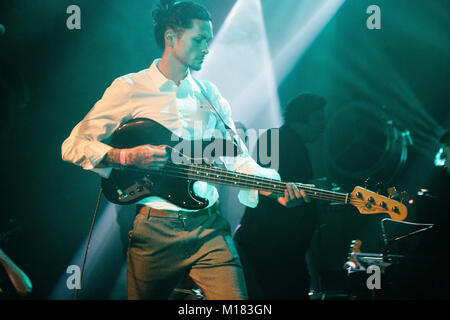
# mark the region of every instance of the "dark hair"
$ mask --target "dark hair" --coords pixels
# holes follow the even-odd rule
[[[165,44],[164,35],[167,29],[171,28],[178,33],[184,29],[188,29],[192,27],[192,20],[197,19],[205,21],[213,21],[208,11],[203,7],[191,1],[181,2],[173,0],[160,0],[160,3],[153,12],[152,15],[155,25],[154,34],[158,47],[164,49]]]
[[[441,144],[448,146],[450,146],[450,129],[448,129],[441,137],[439,141],[440,141]]]
[[[323,111],[326,104],[326,100],[322,97],[317,95],[306,93],[304,93],[297,96],[289,102],[284,112],[284,119],[285,123],[296,121],[307,122],[309,118],[309,115],[314,113],[318,111]]]

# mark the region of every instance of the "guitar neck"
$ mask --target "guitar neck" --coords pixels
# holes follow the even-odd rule
[[[220,168],[209,166],[188,164],[190,165],[177,165],[169,164],[164,169],[159,171],[162,175],[177,177],[192,180],[198,180],[210,183],[237,187],[245,189],[253,189],[272,192],[280,194],[284,194],[287,183],[280,181],[248,174],[234,172]],[[346,204],[350,202],[350,197],[348,193],[341,193],[317,188],[310,185],[299,183],[294,183],[298,188],[303,190],[311,198]]]

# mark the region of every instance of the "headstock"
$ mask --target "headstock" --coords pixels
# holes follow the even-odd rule
[[[370,214],[387,213],[392,219],[397,221],[401,221],[405,219],[407,215],[407,209],[405,205],[391,198],[383,196],[372,191],[365,189],[361,187],[355,187],[351,195],[349,203],[356,207],[361,214]]]

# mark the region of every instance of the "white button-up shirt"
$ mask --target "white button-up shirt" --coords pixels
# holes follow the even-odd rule
[[[156,59],[148,69],[119,77],[107,88],[103,96],[94,106],[81,122],[77,124],[62,146],[62,159],[80,166],[84,169],[96,172],[104,178],[108,178],[112,168],[95,168],[102,160],[106,154],[112,147],[102,142],[109,138],[119,126],[132,119],[139,118],[147,118],[158,122],[178,136],[189,140],[206,138],[215,130],[220,130],[225,138],[225,128],[222,122],[211,108],[190,73],[177,86],[175,82],[166,78],[159,70],[157,66],[160,59]],[[239,138],[239,143],[243,153],[236,157],[221,157],[227,169],[238,172],[256,175],[279,180],[277,171],[260,167],[249,155],[246,146]],[[200,81],[209,99],[226,123],[232,130],[236,131],[231,115],[231,110],[228,102],[221,95],[218,90],[212,83],[205,81]],[[215,187],[203,181],[199,181],[194,184],[194,190],[198,196],[208,198],[210,207],[218,200],[218,193]],[[159,197],[151,196],[140,201],[139,203],[153,208],[178,211],[182,209]],[[258,202],[258,192],[254,190],[241,190],[238,195],[240,202],[254,208]]]

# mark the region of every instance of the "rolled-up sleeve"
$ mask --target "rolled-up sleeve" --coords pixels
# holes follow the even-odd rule
[[[93,171],[106,178],[109,177],[112,168],[96,168],[106,154],[112,147],[104,143],[121,124],[131,119],[131,112],[129,104],[130,91],[129,84],[119,78],[115,80],[106,90],[102,97],[94,106],[81,122],[76,125],[69,136],[62,144],[62,159],[80,166],[84,169]]]
[[[261,167],[256,162],[249,154],[248,150],[245,144],[236,132],[236,128],[231,116],[231,109],[227,100],[221,95],[216,87],[211,83],[207,82],[206,84],[208,96],[211,97],[211,100],[217,102],[216,105],[219,106],[220,110],[218,110],[226,123],[235,133],[242,153],[236,157],[221,157],[222,160],[227,169],[241,173],[250,174],[261,177],[263,177],[280,181],[280,174],[275,170]],[[246,206],[254,208],[258,205],[259,199],[259,190],[241,189],[238,195],[239,201]]]

